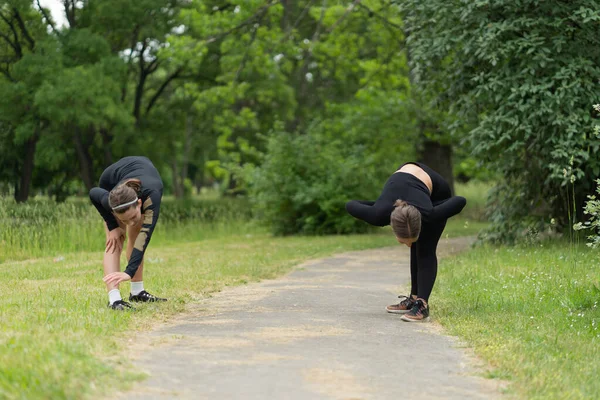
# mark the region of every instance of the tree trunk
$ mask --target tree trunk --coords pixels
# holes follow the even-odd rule
[[[100,130],[100,131],[103,143],[104,163],[104,167],[107,167],[113,163],[113,158],[110,145],[112,141],[112,137],[108,132],[107,130],[103,129]]]
[[[453,196],[455,192],[454,187],[454,180],[452,158],[452,145],[443,145],[435,141],[428,140],[425,135],[426,123],[421,120],[420,127],[420,134],[423,142],[418,156],[419,160],[440,174],[448,183],[450,187]],[[411,66],[411,48],[408,44],[408,40],[410,33],[405,28],[404,32],[406,47],[407,64]],[[418,88],[415,77],[415,70],[411,67],[408,72],[409,83],[413,87]],[[416,109],[420,108],[420,99],[417,95],[415,98],[416,102]]]
[[[280,2],[283,8],[283,14],[281,22],[281,30],[288,34],[292,27],[291,20],[293,13],[293,1],[289,0],[281,0]]]
[[[177,163],[176,157],[173,157],[173,159],[171,165],[173,184],[173,189],[175,198],[179,198],[178,199],[183,197],[183,185],[181,181],[179,173],[179,169]]]
[[[452,146],[448,145],[443,145],[438,142],[425,139],[422,146],[422,149],[419,155],[419,160],[440,174],[448,183],[451,189],[453,196],[455,192],[454,187],[454,181],[452,161]]]
[[[182,186],[184,187],[185,181],[188,177],[189,162],[192,143],[193,120],[193,116],[188,112],[186,117],[185,136],[185,142],[183,153],[183,159],[182,163],[181,174],[180,174]]]
[[[94,186],[93,171],[93,163],[87,147],[83,143],[78,129],[74,136],[74,142],[80,166],[81,176],[85,186],[88,191]]]
[[[15,190],[15,200],[18,202],[23,202],[27,201],[30,193],[34,164],[34,160],[37,142],[39,137],[39,132],[36,132],[36,134],[25,142],[24,148],[25,150],[25,155],[22,168],[20,181],[17,190]]]

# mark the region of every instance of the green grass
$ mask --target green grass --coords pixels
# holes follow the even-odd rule
[[[146,287],[171,299],[167,304],[142,306],[134,313],[115,313],[106,307],[107,298],[102,280],[102,252],[64,253],[64,258],[47,257],[0,264],[2,275],[0,282],[0,316],[3,328],[0,334],[0,399],[35,399],[39,398],[68,399],[94,398],[114,390],[127,388],[130,383],[143,377],[127,370],[128,362],[122,351],[135,340],[135,330],[144,330],[183,310],[186,304],[207,296],[226,287],[278,276],[290,270],[292,266],[308,259],[345,251],[398,245],[388,227],[370,235],[274,238],[260,230],[241,226],[237,229],[247,229],[248,233],[236,235],[229,233],[210,239],[178,244],[166,239],[152,244],[146,255]],[[448,224],[447,237],[474,232],[473,224],[465,228],[464,221],[454,219]],[[128,293],[128,283],[120,287],[123,294]],[[195,225],[196,230],[203,231],[201,225]]]
[[[57,256],[76,251],[99,251],[103,249],[105,238],[103,220],[88,199],[75,198],[63,203],[56,203],[42,198],[31,201],[25,204],[15,204],[12,199],[0,198],[0,263],[13,260],[24,260],[53,254]],[[152,239],[153,243],[169,243],[199,240],[233,234],[242,234],[258,228],[248,223],[251,217],[247,203],[242,199],[201,199],[175,200],[165,196],[159,222]]]
[[[183,310],[187,304],[229,286],[280,276],[302,261],[339,252],[397,245],[389,226],[367,235],[274,238],[252,220],[246,203],[239,199],[195,199],[181,201],[165,198],[160,220],[146,256],[146,287],[171,299],[167,304],[141,306],[134,313],[114,313],[106,307],[107,298],[102,280],[102,253],[105,238],[101,219],[86,199],[72,199],[60,205],[38,198],[24,205],[18,205],[9,199],[0,199],[0,322],[0,399],[72,399],[95,398],[123,388],[144,377],[131,371],[123,350],[135,341],[135,332],[166,320]],[[445,237],[476,235],[486,224],[469,218],[451,218],[446,228]],[[121,287],[122,294],[128,293],[128,283]]]
[[[12,199],[0,198],[0,262],[31,259],[51,254],[57,257],[76,251],[99,251],[103,249],[105,238],[103,222],[95,208],[85,198],[75,198],[63,203],[56,203],[43,198],[37,198],[25,204],[15,204]],[[165,196],[159,222],[152,238],[152,245],[198,241],[206,239],[266,230],[253,221],[247,201],[241,198],[212,199],[200,198],[178,200]],[[484,186],[472,186],[457,185],[457,190],[469,196],[469,201],[465,210],[459,217],[453,219],[447,230],[462,227],[460,234],[475,234],[486,225],[481,219],[479,206],[482,202]]]
[[[480,247],[451,259],[443,260],[431,301],[433,315],[452,334],[460,337],[493,367],[488,376],[507,380],[509,384],[508,392],[519,398],[536,399],[600,399],[600,282],[600,254],[595,250],[562,242],[546,242],[509,248],[495,247]]]
[[[486,217],[486,210],[485,208],[487,200],[487,196],[494,185],[491,183],[475,181],[471,181],[465,184],[457,183],[456,182],[455,187],[456,194],[465,197],[467,200],[467,204],[461,213],[461,217],[472,220],[485,221]]]

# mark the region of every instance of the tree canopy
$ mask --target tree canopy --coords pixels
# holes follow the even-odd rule
[[[151,158],[160,170],[168,192],[182,198],[198,187],[219,183],[228,194],[249,193],[259,210],[267,209],[268,182],[300,178],[301,182],[277,207],[295,198],[295,211],[287,216],[305,221],[290,231],[351,231],[333,211],[346,196],[363,193],[364,198],[377,196],[381,180],[402,162],[413,158],[427,163],[452,182],[457,170],[462,177],[493,176],[499,183],[492,202],[494,232],[488,237],[511,240],[526,228],[554,218],[564,227],[573,213],[582,216],[583,202],[600,170],[597,152],[600,142],[590,129],[598,115],[591,106],[599,102],[600,56],[599,39],[600,11],[593,0],[564,1],[523,1],[311,0],[106,0],[60,1],[67,24],[59,27],[37,0],[2,0],[0,10],[0,191],[22,201],[39,192],[61,200],[72,194],[82,194],[95,184],[102,170],[122,156],[142,154]],[[362,170],[355,181],[344,175],[344,169]]]

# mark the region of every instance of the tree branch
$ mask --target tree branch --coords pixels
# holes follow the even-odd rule
[[[390,21],[386,18],[384,17],[380,14],[374,11],[368,7],[361,3],[359,3],[358,6],[363,9],[367,11],[372,15],[376,17],[382,21],[390,31],[391,34],[392,32],[392,28],[399,30],[404,34],[404,32],[403,27]],[[405,44],[402,40],[396,38],[396,41],[402,46],[406,45]]]
[[[169,83],[175,79],[180,76],[180,75],[183,71],[185,67],[181,66],[163,82],[157,91],[151,99],[146,109],[146,115],[147,115],[158,99],[169,84]]]
[[[344,14],[325,32],[329,33],[333,31],[346,17],[354,8],[355,6],[359,4],[362,0],[355,0],[346,10]]]
[[[150,62],[146,68],[148,75],[154,73],[158,68],[160,64],[159,60],[156,56],[156,58]]]
[[[307,4],[294,24],[291,28],[291,30],[295,29],[306,14],[315,0],[310,0],[308,4]]]
[[[144,40],[142,46],[139,56],[139,79],[136,88],[135,93],[133,114],[136,120],[136,124],[139,123],[140,117],[140,111],[145,82],[148,76],[148,72],[144,64],[143,54],[144,54],[147,44],[146,40]]]
[[[280,39],[278,44],[280,44],[285,40],[291,35],[293,31],[298,25],[310,8],[310,7],[315,0],[310,0],[303,10],[300,15],[297,19],[294,24],[284,36]]]
[[[312,36],[310,46],[307,51],[307,53],[302,66],[299,71],[298,79],[300,80],[300,87],[298,91],[298,105],[303,103],[299,100],[306,98],[307,85],[307,81],[306,76],[313,53],[313,49],[314,43],[318,40],[320,33],[325,14],[326,0],[323,1],[321,8],[321,14],[315,30]],[[301,117],[297,116],[294,122],[294,129],[299,125]]]
[[[4,38],[7,43],[14,49],[17,54],[18,52],[19,54],[20,50],[17,44],[13,43],[10,38],[6,35],[0,32],[0,37]]]
[[[17,81],[11,76],[9,71],[8,68],[8,64],[7,67],[4,69],[0,69],[0,73],[1,72],[5,75],[7,79],[14,83]]]
[[[223,84],[216,81],[214,78],[205,76],[199,73],[194,74],[186,75],[181,75],[177,76],[182,79],[191,80],[197,80],[197,79],[208,82],[212,83],[215,86],[222,86]]]
[[[147,47],[147,43],[145,39],[142,43],[142,48],[141,48],[138,61],[140,70],[145,70],[144,65],[144,58],[143,60],[144,53]]]
[[[273,0],[269,0],[267,4],[261,7],[257,12],[240,24],[224,32],[214,36],[207,38],[205,41],[206,44],[212,43],[223,38],[241,28],[250,24],[260,15],[272,6],[277,3]]]
[[[46,9],[42,7],[39,0],[36,0],[36,3],[39,9],[43,16],[46,20],[48,24],[52,29],[53,32],[58,36],[59,34],[54,24],[51,19],[46,12]]]
[[[17,52],[17,57],[20,58],[22,57],[22,48],[20,43],[18,34],[12,22],[0,12],[0,17],[10,28],[13,34],[14,40],[13,44],[14,43],[17,47],[18,48],[14,50]]]
[[[63,4],[65,9],[65,13],[68,21],[71,28],[75,28],[76,23],[75,18],[75,0],[63,0]]]
[[[13,7],[14,15],[21,30],[23,34],[23,35],[29,44],[30,50],[33,50],[35,47],[35,42],[31,36],[30,35],[18,11],[18,9],[14,8]]]
[[[130,64],[133,57],[134,49],[136,44],[138,40],[139,32],[140,28],[139,24],[134,27],[132,34],[131,42],[130,51],[127,63],[128,65]]]
[[[265,8],[263,12],[258,19],[259,26],[254,29],[252,33],[251,39],[247,46],[246,50],[237,71],[235,76],[234,83],[237,82],[244,68],[248,58],[251,47],[255,40],[257,35],[258,30],[263,19],[267,12],[268,8]]]
[[[376,17],[381,20],[387,25],[395,28],[399,30],[403,31],[403,27],[397,24],[392,22],[388,19],[384,17],[380,14],[374,11],[370,8],[361,3],[358,3],[357,6],[364,9]]]

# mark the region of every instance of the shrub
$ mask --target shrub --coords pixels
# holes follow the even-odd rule
[[[587,221],[578,223],[574,225],[574,230],[581,230],[588,229],[593,232],[588,237],[588,246],[595,248],[600,245],[600,199],[597,199],[595,195],[588,196],[589,200],[584,207],[584,214],[589,215],[589,219]],[[600,178],[597,181],[598,186],[596,190],[600,196]]]
[[[267,140],[267,149],[261,167],[245,166],[242,174],[248,186],[248,194],[257,216],[261,218],[270,226],[273,233],[279,235],[299,233],[306,234],[334,234],[363,232],[369,229],[368,225],[349,216],[345,210],[345,203],[351,199],[376,199],[388,171],[382,173],[381,168],[376,166],[375,156],[369,154],[364,146],[345,143],[341,140],[327,139],[318,134],[298,135],[281,132],[272,134]]]

